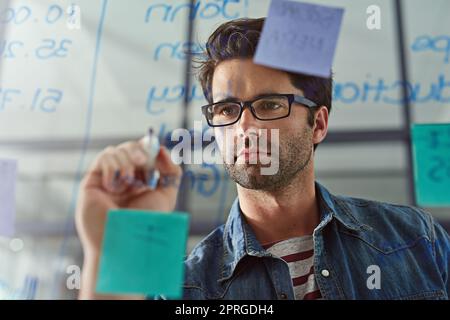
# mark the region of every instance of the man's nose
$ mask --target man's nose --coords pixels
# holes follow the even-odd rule
[[[255,118],[250,109],[251,108],[245,108],[242,113],[241,117],[237,123],[239,130],[240,128],[240,132],[244,132],[249,129],[254,128],[258,128],[258,119]]]
[[[241,117],[237,124],[237,144],[239,149],[239,143],[241,143],[243,147],[249,148],[258,143],[259,135],[260,135],[263,124],[261,121],[254,117],[254,116],[249,108],[245,108],[242,113]]]

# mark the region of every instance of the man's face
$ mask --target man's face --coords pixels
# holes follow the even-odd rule
[[[215,136],[225,164],[225,168],[234,181],[245,188],[251,189],[272,191],[280,189],[289,184],[310,162],[313,152],[313,130],[307,122],[308,114],[307,108],[293,102],[289,117],[276,120],[264,121],[256,119],[248,108],[244,110],[240,119],[237,123],[228,126],[215,128]],[[216,68],[213,76],[212,89],[214,103],[232,98],[241,101],[251,100],[258,96],[275,93],[280,94],[296,94],[303,95],[303,92],[292,85],[287,73],[255,64],[249,59],[234,59],[221,62]],[[257,154],[264,151],[271,152],[270,156],[272,161],[277,161],[277,170],[272,174],[262,174],[261,168],[269,166],[253,159]],[[279,139],[272,139],[276,131],[278,131]],[[267,141],[266,147],[261,147],[261,143],[256,142]],[[233,164],[228,160],[233,159]]]

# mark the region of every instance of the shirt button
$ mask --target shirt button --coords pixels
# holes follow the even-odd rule
[[[323,269],[321,272],[321,275],[324,277],[329,277],[330,273],[327,269]]]
[[[287,295],[285,293],[281,293],[280,296],[280,298],[285,300],[286,298],[287,300]]]

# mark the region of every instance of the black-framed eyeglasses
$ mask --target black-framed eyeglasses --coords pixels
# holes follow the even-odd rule
[[[268,94],[249,101],[223,101],[207,105],[201,107],[209,126],[214,127],[218,127],[231,125],[239,121],[244,110],[247,106],[255,118],[259,120],[266,121],[276,120],[290,116],[291,107],[293,102],[297,103],[309,108],[317,107],[317,104],[303,96],[292,94]]]

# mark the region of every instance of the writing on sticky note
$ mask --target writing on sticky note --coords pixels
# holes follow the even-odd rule
[[[12,159],[0,159],[0,236],[10,237],[14,235],[15,211],[16,210],[15,203],[15,194],[17,174],[17,161]]]
[[[255,63],[292,72],[301,73],[323,77],[330,77],[332,64],[339,34],[344,10],[339,8],[324,6],[292,1],[278,0],[272,0],[254,59]]]
[[[121,209],[109,211],[106,222],[96,288],[97,293],[114,294],[124,294],[163,295],[169,298],[181,298],[184,278],[184,260],[188,233],[189,215],[183,212],[163,213],[152,211],[146,211]]]
[[[450,206],[450,124],[417,124],[412,126],[412,140],[414,167],[415,189],[418,204],[422,206],[433,207],[441,207]]]

